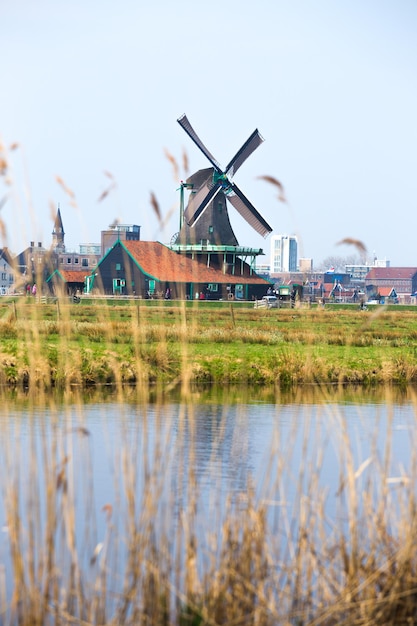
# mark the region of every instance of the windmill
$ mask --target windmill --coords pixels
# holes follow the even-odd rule
[[[230,223],[227,207],[227,200],[254,229],[257,233],[265,237],[273,230],[270,226],[232,180],[237,171],[257,147],[264,141],[257,128],[250,136],[223,170],[218,162],[204,145],[194,130],[184,113],[177,121],[201,151],[211,163],[211,167],[199,171],[189,177],[183,185],[187,189],[191,189],[188,203],[181,217],[180,231],[177,238],[177,244],[187,245],[192,244],[212,244],[218,246],[239,246]]]

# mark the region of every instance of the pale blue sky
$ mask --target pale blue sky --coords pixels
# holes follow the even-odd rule
[[[168,149],[180,162],[183,148],[187,152],[192,172],[209,165],[175,120],[185,112],[206,146],[224,166],[256,127],[266,140],[236,174],[235,181],[277,233],[297,234],[300,239],[300,256],[312,257],[316,264],[331,255],[348,255],[357,251],[335,243],[347,236],[362,240],[371,254],[390,259],[392,265],[417,265],[414,228],[417,205],[417,0],[269,0],[198,3],[187,0],[121,1],[1,0],[0,27],[2,62],[0,104],[0,137],[6,146],[18,141],[20,148],[9,153],[13,186],[8,190],[0,181],[0,198],[12,192],[1,213],[7,227],[9,246],[17,253],[35,239],[50,245],[52,225],[50,205],[60,204],[68,248],[100,240],[100,232],[116,218],[141,225],[142,239],[168,242],[178,229],[178,185],[163,149]],[[260,238],[230,207],[231,221],[240,244],[264,249],[269,259],[269,239]],[[148,199],[153,190],[165,215],[172,210],[172,216],[162,233]],[[255,177],[268,174],[279,179],[285,187],[288,204],[278,202],[274,188]],[[96,200],[111,182],[103,172],[112,173],[118,185],[101,203]],[[76,207],[55,179],[57,175],[74,191]]]

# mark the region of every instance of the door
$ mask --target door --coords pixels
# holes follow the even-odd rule
[[[115,278],[113,280],[113,294],[116,295],[120,295],[124,293],[125,285],[125,279]]]

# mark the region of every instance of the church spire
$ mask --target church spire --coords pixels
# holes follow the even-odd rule
[[[65,246],[64,239],[65,235],[59,204],[58,205],[57,214],[55,219],[54,226],[52,233],[52,247],[55,251],[60,252],[65,252]]]

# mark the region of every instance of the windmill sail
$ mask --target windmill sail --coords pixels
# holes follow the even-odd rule
[[[273,230],[256,209],[244,195],[237,186],[238,185],[233,184],[231,193],[226,196],[229,201],[239,213],[261,236],[265,237]]]
[[[215,184],[209,183],[211,184],[205,183],[196,194],[191,196],[186,210],[184,213],[184,217],[189,226],[193,226],[199,218],[206,207],[214,198],[218,194],[221,189],[221,185],[219,183]]]
[[[221,167],[220,165],[199,138],[197,134],[192,127],[188,119],[184,113],[177,121],[194,142],[208,159],[212,164],[216,170],[221,172]]]
[[[227,176],[233,177],[236,172],[257,147],[259,147],[264,140],[260,134],[257,129],[256,129],[236,154],[227,166],[225,171]]]
[[[227,199],[243,218],[263,237],[267,236],[272,230],[270,226],[246,197],[232,181],[233,176],[246,160],[261,144],[264,140],[257,128],[250,136],[231,160],[223,172],[218,162],[202,142],[184,113],[177,121],[214,167],[198,172],[189,178],[186,182],[196,186],[196,191],[191,193],[188,205],[184,213],[184,228],[199,229],[193,234],[187,233],[180,233],[179,238],[190,242],[207,241],[223,245],[231,245],[231,241],[237,241],[231,227],[227,213],[226,202]],[[201,219],[204,214],[204,220]]]

